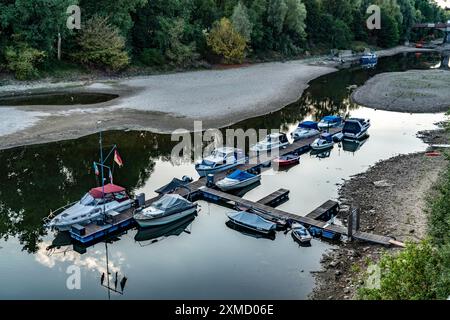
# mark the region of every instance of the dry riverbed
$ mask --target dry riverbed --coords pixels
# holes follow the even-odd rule
[[[424,211],[426,198],[430,194],[433,185],[448,163],[444,155],[434,157],[426,156],[424,152],[401,155],[379,162],[365,172],[354,176],[343,184],[339,192],[340,197],[339,201],[344,208],[350,206],[359,207],[361,211],[361,230],[394,237],[400,241],[417,241],[425,237],[427,217]],[[311,296],[312,299],[351,299],[355,297],[358,287],[363,285],[361,277],[362,271],[366,269],[370,261],[377,261],[384,252],[395,252],[399,248],[389,248],[361,243],[348,242],[324,254],[321,263],[323,269],[315,273],[317,284]],[[425,142],[432,144],[449,143],[448,133],[443,130],[435,130],[418,133]]]

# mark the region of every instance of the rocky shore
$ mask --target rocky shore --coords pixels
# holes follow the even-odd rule
[[[426,198],[430,193],[433,185],[446,166],[448,161],[444,154],[437,156],[427,156],[425,152],[400,155],[378,163],[365,172],[354,176],[343,184],[339,192],[341,207],[352,206],[359,207],[361,211],[361,230],[395,237],[398,241],[418,241],[426,235],[426,218],[425,208]],[[357,289],[363,284],[362,275],[371,261],[378,261],[383,252],[393,252],[398,249],[353,242],[347,242],[324,255],[321,262],[323,269],[315,273],[317,284],[311,296],[312,299],[351,299],[356,297]],[[440,143],[448,143],[449,139],[448,134],[444,130],[423,131],[418,134],[426,142],[431,144]]]

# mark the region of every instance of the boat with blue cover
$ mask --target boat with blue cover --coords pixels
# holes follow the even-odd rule
[[[345,123],[342,132],[343,134],[345,139],[359,139],[365,136],[371,124],[369,120],[364,119],[360,118],[350,118],[345,121]]]
[[[338,127],[342,125],[342,118],[339,116],[333,115],[330,115],[323,117],[318,124],[318,127],[320,130],[324,130],[335,127]]]
[[[320,132],[318,128],[318,122],[312,121],[304,121],[300,123],[299,123],[297,128],[291,133],[291,137],[296,141],[312,137],[318,135]]]
[[[271,222],[263,218],[256,214],[245,211],[241,211],[239,212],[234,212],[228,214],[229,219],[236,224],[254,231],[266,234],[270,233],[275,231],[277,226],[276,223]]]
[[[252,174],[248,172],[239,170],[235,170],[234,172],[227,176],[223,179],[218,181],[216,184],[217,187],[224,191],[239,189],[248,186],[257,182],[261,180],[261,176],[259,175]]]

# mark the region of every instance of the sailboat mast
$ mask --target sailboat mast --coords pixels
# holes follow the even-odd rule
[[[103,216],[105,213],[105,201],[104,196],[105,198],[104,189],[104,163],[103,159],[102,140],[102,130],[100,130],[99,135],[100,156],[101,167],[101,171],[102,189],[102,193],[103,211]]]

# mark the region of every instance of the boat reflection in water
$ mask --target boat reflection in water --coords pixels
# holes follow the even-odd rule
[[[266,234],[250,230],[250,229],[241,226],[235,223],[230,220],[228,220],[225,224],[229,228],[239,232],[244,235],[252,237],[257,239],[262,238],[266,239],[275,240],[275,232],[270,232]]]
[[[329,148],[325,150],[311,150],[310,155],[321,159],[330,157],[331,154],[331,150],[334,148],[332,147]]]
[[[357,151],[365,144],[369,137],[369,135],[367,135],[362,138],[363,139],[355,140],[350,140],[344,139],[342,142],[342,147],[344,151],[355,153]]]
[[[198,213],[194,213],[172,223],[154,227],[147,228],[143,228],[139,229],[134,238],[136,242],[140,242],[151,241],[147,245],[161,240],[164,238],[171,236],[178,236],[184,232],[191,233],[187,229],[195,219]]]

